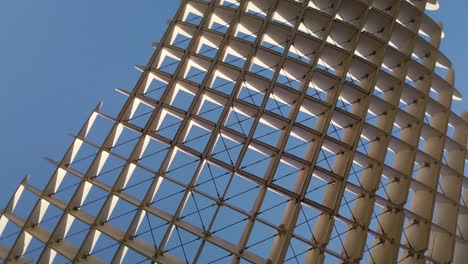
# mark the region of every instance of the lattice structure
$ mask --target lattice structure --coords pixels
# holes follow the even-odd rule
[[[23,181],[3,212],[0,221],[0,259],[15,263],[39,262],[142,263],[246,263],[468,263],[468,179],[464,174],[468,128],[468,115],[458,116],[451,111],[452,99],[461,97],[454,87],[454,73],[448,59],[438,51],[443,30],[424,11],[437,8],[438,3],[422,0],[192,0],[183,2],[147,66],[139,66],[143,74],[132,92],[118,90],[129,97],[118,117],[107,116],[97,107],[76,137],[62,161],[49,161],[58,167],[44,189],[39,189]]]

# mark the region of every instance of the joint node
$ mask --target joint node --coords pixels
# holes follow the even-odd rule
[[[211,237],[211,233],[208,231],[204,231],[203,233],[205,238],[207,238]]]

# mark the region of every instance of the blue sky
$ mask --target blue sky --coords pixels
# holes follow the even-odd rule
[[[151,43],[160,39],[166,27],[166,22],[175,12],[179,0],[148,0],[132,1],[126,0],[100,1],[90,0],[70,1],[48,0],[0,1],[0,112],[2,116],[2,123],[0,133],[0,167],[2,183],[0,187],[0,206],[4,206],[7,200],[25,174],[30,173],[32,182],[43,182],[48,180],[54,168],[41,158],[47,155],[59,161],[73,139],[68,134],[77,132],[91,111],[99,101],[104,101],[104,112],[114,114],[125,98],[113,90],[118,87],[131,91],[140,73],[132,68],[136,64],[145,64],[152,53]],[[446,33],[442,48],[452,61],[457,71],[456,83],[459,90],[468,98],[468,77],[465,73],[468,68],[466,13],[468,9],[468,1],[456,0],[442,2],[441,10],[430,14],[438,20],[443,20]],[[463,105],[459,103],[455,105],[457,113],[463,111]]]
[[[153,51],[151,43],[160,39],[166,28],[166,20],[172,17],[176,10],[179,1],[148,0],[132,1],[125,0],[99,1],[89,0],[71,1],[49,0],[40,1],[32,0],[0,1],[0,101],[0,112],[3,118],[0,133],[0,169],[3,182],[0,186],[0,206],[5,206],[6,200],[12,193],[25,174],[30,173],[32,182],[42,182],[48,180],[54,168],[41,157],[48,156],[59,161],[72,141],[69,133],[77,133],[79,129],[97,103],[104,101],[103,111],[114,114],[126,99],[113,88],[132,89],[141,73],[134,69],[134,64],[146,64]]]

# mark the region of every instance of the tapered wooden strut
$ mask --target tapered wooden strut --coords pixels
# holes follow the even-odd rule
[[[424,12],[438,10],[438,0],[183,0],[161,41],[152,44],[155,50],[147,65],[135,66],[142,74],[133,90],[116,89],[128,98],[117,117],[101,112],[101,103],[94,109],[60,162],[46,158],[56,169],[43,190],[31,185],[26,176],[0,215],[0,259],[8,263],[144,263],[444,263],[468,263],[468,177],[464,176],[467,156],[468,112],[458,115],[451,110],[453,100],[461,100],[461,95],[455,88],[455,73],[448,58],[439,51],[444,30]]]

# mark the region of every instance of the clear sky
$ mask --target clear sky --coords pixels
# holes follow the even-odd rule
[[[172,17],[177,8],[179,1],[171,0],[99,0],[62,1],[58,0],[16,0],[14,1],[0,1],[0,110],[2,117],[0,136],[0,167],[2,183],[0,187],[0,206],[5,206],[6,200],[12,193],[25,174],[31,174],[32,183],[47,181],[55,168],[43,159],[45,155],[59,161],[71,142],[70,133],[76,133],[97,103],[104,101],[103,111],[114,114],[126,98],[113,90],[116,88],[132,90],[141,72],[134,70],[134,64],[146,64],[153,51],[152,42],[159,41],[166,28],[166,21]]]
[[[68,134],[77,132],[97,102],[104,101],[104,112],[114,114],[125,98],[113,90],[118,87],[131,91],[140,73],[132,68],[136,64],[145,64],[152,53],[151,43],[160,39],[166,27],[166,20],[172,17],[180,1],[174,0],[99,0],[62,1],[58,0],[23,0],[0,1],[0,111],[2,119],[0,133],[0,168],[2,184],[0,184],[0,206],[5,206],[6,201],[26,173],[30,173],[32,183],[48,181],[54,167],[41,158],[47,155],[59,161],[73,139]],[[442,1],[441,10],[430,14],[442,21],[447,35],[441,47],[452,61],[457,71],[456,83],[459,90],[468,100],[468,46],[468,29],[465,16],[468,12],[468,0]],[[455,106],[458,113],[468,108],[459,103]]]

